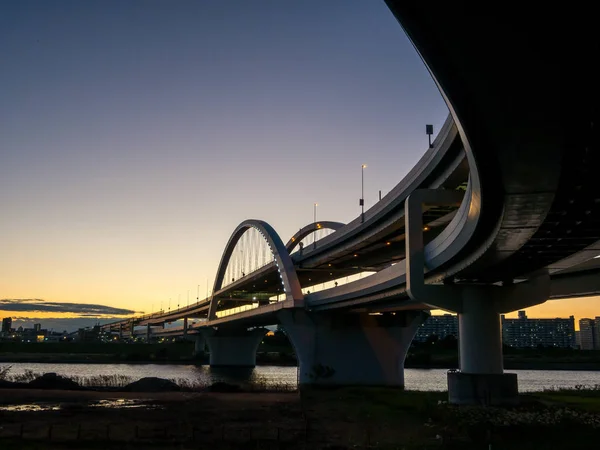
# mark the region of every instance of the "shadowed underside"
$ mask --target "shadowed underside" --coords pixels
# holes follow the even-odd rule
[[[474,185],[479,185],[481,200],[481,215],[476,234],[460,254],[471,263],[457,278],[464,281],[499,281],[515,279],[551,265],[597,242],[600,238],[600,185],[595,181],[599,158],[597,128],[593,125],[597,110],[597,91],[593,77],[594,56],[598,42],[596,30],[582,16],[574,20],[565,15],[554,19],[520,13],[501,18],[496,11],[467,13],[447,3],[438,5],[433,10],[423,2],[386,0],[426,63],[447,102],[464,144]]]

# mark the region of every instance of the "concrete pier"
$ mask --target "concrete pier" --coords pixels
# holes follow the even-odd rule
[[[249,330],[242,328],[227,328],[225,329],[207,329],[201,331],[203,337],[206,341],[210,354],[209,364],[213,367],[254,367],[256,364],[256,352],[264,336],[268,331],[267,329],[259,328]]]
[[[299,384],[385,386],[404,387],[404,362],[406,354],[418,327],[427,316],[427,313],[412,311],[381,315],[359,314],[314,314],[298,309],[281,311],[278,317],[287,335],[294,346],[299,365]]]

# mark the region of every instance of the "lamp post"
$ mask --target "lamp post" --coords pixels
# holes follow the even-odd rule
[[[427,124],[426,127],[426,134],[428,135],[429,143],[429,148],[431,148],[432,147],[431,136],[433,133],[433,125],[431,124]]]
[[[317,209],[318,203],[314,203],[314,221],[315,227],[317,227]],[[316,228],[313,234],[313,248],[316,248]]]
[[[364,222],[364,170],[367,166],[366,164],[362,164],[361,167],[361,199],[359,200],[359,204],[361,207],[361,222]]]

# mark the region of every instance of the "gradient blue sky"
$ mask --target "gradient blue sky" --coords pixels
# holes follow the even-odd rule
[[[0,207],[0,298],[40,298],[48,301],[94,303],[146,311],[162,302],[195,299],[198,284],[203,298],[207,279],[212,280],[224,246],[235,226],[245,218],[261,218],[272,224],[284,240],[312,219],[314,201],[319,203],[319,219],[348,222],[359,213],[360,165],[366,162],[365,193],[367,208],[376,201],[380,188],[385,194],[406,174],[426,149],[425,123],[432,123],[438,131],[448,111],[428,72],[383,0],[251,0],[155,1],[150,0],[42,1],[0,2]]]

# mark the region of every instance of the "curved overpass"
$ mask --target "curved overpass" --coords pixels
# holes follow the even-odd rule
[[[436,15],[419,2],[387,1],[428,67],[452,113],[419,163],[386,197],[347,225],[336,224],[335,233],[290,256],[296,243],[318,226],[310,223],[285,245],[273,242],[274,230],[264,233],[277,260],[225,287],[218,281],[231,249],[244,230],[238,227],[227,246],[215,284],[214,294],[193,311],[205,311],[210,303],[214,307],[201,327],[250,326],[282,320],[291,330],[300,325],[287,313],[281,314],[285,301],[271,296],[265,304],[217,318],[217,304],[230,309],[235,300],[250,305],[258,292],[276,293],[280,279],[277,267],[285,262],[285,279],[297,278],[300,289],[342,276],[373,270],[372,276],[326,290],[304,295],[304,310],[312,313],[325,310],[382,311],[427,308],[431,305],[457,311],[461,316],[461,369],[471,375],[502,374],[501,352],[482,353],[482,349],[497,347],[497,313],[506,309],[571,295],[600,293],[592,279],[600,270],[600,260],[592,260],[600,251],[600,187],[595,178],[600,156],[595,118],[596,103],[587,99],[594,86],[589,62],[596,40],[591,26],[558,35],[554,23],[513,16],[501,22],[494,16],[457,14],[456,8],[444,4]],[[148,324],[184,317],[192,312],[187,310],[143,319]],[[462,343],[481,341],[475,350]],[[314,316],[309,328],[320,321]]]

